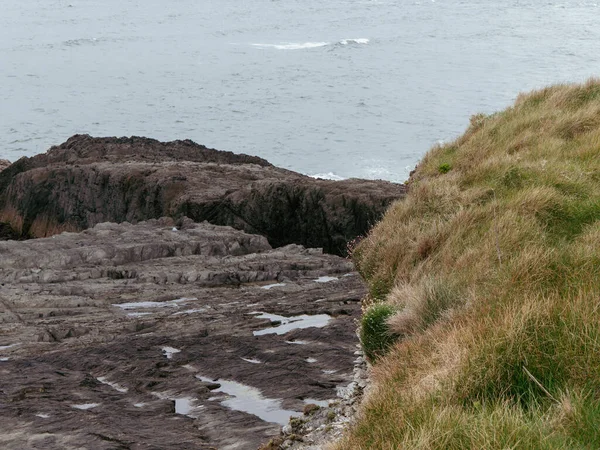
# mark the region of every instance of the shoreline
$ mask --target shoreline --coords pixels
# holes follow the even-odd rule
[[[405,186],[365,180],[318,180],[275,167],[260,158],[212,150],[187,141],[164,143],[144,138],[97,138],[79,135],[39,156],[23,159],[0,172],[0,222],[2,235],[0,270],[2,303],[11,305],[0,325],[0,364],[4,374],[5,420],[18,434],[0,434],[0,442],[12,447],[29,448],[40,432],[49,433],[44,448],[68,449],[91,445],[101,449],[102,442],[149,442],[163,448],[170,442],[180,442],[180,448],[254,448],[280,433],[280,422],[291,437],[302,418],[287,424],[288,415],[342,394],[341,400],[315,413],[305,425],[306,439],[325,439],[349,420],[364,385],[354,329],[366,287],[348,259],[332,254],[345,252],[346,237],[366,232],[391,202],[404,195]]]

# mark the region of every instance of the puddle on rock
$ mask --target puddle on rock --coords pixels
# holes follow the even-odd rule
[[[152,392],[152,394],[162,400],[169,400],[175,402],[175,413],[189,417],[194,419],[200,416],[194,411],[201,408],[204,408],[204,405],[194,405],[196,399],[192,397],[173,397],[168,394],[162,393]]]
[[[223,303],[218,306],[222,307],[226,307],[240,304],[242,302],[236,301],[233,302]]]
[[[261,286],[261,289],[269,290],[276,287],[282,287],[287,285],[284,283],[274,283],[276,284],[264,285],[266,286]]]
[[[252,332],[254,336],[269,334],[275,334],[282,335],[294,330],[314,327],[321,328],[327,326],[332,319],[332,317],[326,314],[314,315],[303,315],[288,317],[273,314],[261,313],[255,317],[259,319],[268,319],[272,322],[280,322],[280,325]]]
[[[191,413],[194,408],[191,404],[196,400],[187,396],[186,398],[175,398],[175,413],[187,416],[191,414]]]
[[[127,316],[130,317],[141,317],[153,314],[150,312],[130,312],[132,313],[127,313]]]
[[[250,363],[256,364],[260,364],[263,362],[259,360],[258,359],[248,358],[240,358],[243,360]]]
[[[339,280],[339,278],[335,277],[326,276],[322,276],[312,281],[319,283],[326,283]]]
[[[222,405],[234,410],[240,411],[255,415],[265,421],[285,425],[288,423],[290,416],[298,416],[302,414],[295,411],[282,409],[281,404],[281,400],[265,398],[259,389],[233,381],[219,379],[217,382],[222,386],[213,392],[221,392],[232,397],[220,401]],[[196,378],[204,382],[215,382],[210,378],[204,377],[196,374]]]
[[[162,346],[162,350],[167,359],[172,359],[173,355],[177,353],[181,352],[181,350],[171,347],[167,346],[163,347]]]
[[[122,393],[126,393],[128,392],[128,388],[122,386],[116,383],[108,381],[106,377],[97,377],[97,380],[104,384],[105,384]]]
[[[20,343],[17,343],[8,345],[0,346],[0,351],[4,350],[20,345]]]
[[[120,308],[124,310],[141,309],[154,308],[162,308],[169,307],[178,308],[180,303],[184,303],[197,300],[197,298],[189,298],[183,297],[175,300],[160,302],[147,301],[141,302],[134,302],[115,304],[111,305]]]
[[[100,405],[97,403],[84,403],[86,404],[81,404],[71,405],[72,408],[83,410],[88,410],[96,407]]]
[[[196,309],[190,309],[182,311],[177,312],[172,314],[173,315],[180,315],[198,313],[205,312],[209,309],[205,308],[198,308]]]

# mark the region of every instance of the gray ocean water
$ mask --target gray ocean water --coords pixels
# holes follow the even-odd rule
[[[188,138],[211,147],[262,156],[277,165],[311,175],[377,178],[401,181],[434,143],[456,137],[464,130],[472,113],[498,111],[511,103],[520,92],[557,82],[580,81],[600,73],[600,8],[596,2],[580,0],[421,0],[0,0],[0,157],[12,160],[39,153],[77,133],[105,136],[142,135],[167,140]]]

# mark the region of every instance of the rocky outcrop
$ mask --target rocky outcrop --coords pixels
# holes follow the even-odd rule
[[[307,404],[325,404],[336,397],[337,388],[351,385],[357,339],[354,330],[365,288],[348,260],[292,244],[273,250],[264,237],[182,218],[179,223],[165,218],[133,224],[103,223],[79,233],[64,233],[42,239],[0,242],[0,371],[2,375],[0,448],[93,449],[127,448],[132,449],[253,449],[277,436],[291,414],[300,417]]]
[[[0,159],[0,172],[2,171],[11,165],[11,162],[7,160],[3,159]]]
[[[187,216],[198,222],[205,220],[218,225],[227,225],[251,233],[257,233],[267,237],[271,245],[277,247],[293,243],[322,248],[331,253],[344,254],[347,240],[366,233],[382,215],[390,203],[404,195],[405,186],[382,181],[352,180],[338,181],[318,180],[273,166],[261,158],[212,150],[189,141],[160,142],[145,138],[96,138],[79,134],[44,154],[19,160],[0,173],[0,222],[8,223],[19,235],[34,237],[49,236],[62,231],[78,231],[102,222],[135,222],[166,216],[176,218]]]

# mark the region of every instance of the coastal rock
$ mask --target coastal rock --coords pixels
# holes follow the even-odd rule
[[[0,159],[0,172],[2,171],[11,165],[11,162],[7,160],[3,159]]]
[[[360,300],[366,290],[349,260],[293,244],[273,250],[265,237],[229,228],[182,219],[160,218],[134,224],[101,223],[80,233],[66,232],[42,239],[0,242],[0,357],[2,421],[0,440],[3,448],[77,449],[150,448],[210,449],[251,449],[278,436],[291,415],[301,417],[306,404],[324,404],[352,382],[357,339],[354,324],[360,313]]]
[[[378,221],[390,203],[404,195],[405,186],[388,182],[352,179],[341,181],[319,180],[276,167],[261,158],[212,150],[188,140],[164,143],[148,138],[95,138],[85,135],[76,135],[60,146],[52,147],[47,153],[19,160],[0,173],[0,222],[8,223],[21,236],[44,237],[64,231],[79,231],[103,222],[135,222],[166,216],[177,218],[186,216],[198,222],[207,221],[266,236],[272,246],[278,247],[294,243],[310,247],[319,247],[330,253],[344,254],[347,241],[364,234]]]

